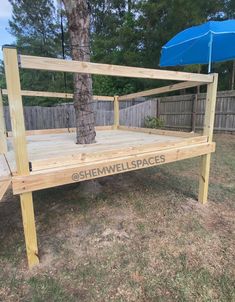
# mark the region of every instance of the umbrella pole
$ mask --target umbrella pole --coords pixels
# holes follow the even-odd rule
[[[209,59],[208,70],[208,74],[212,73],[211,72],[211,68],[212,56],[212,49],[213,39],[213,35],[212,32],[210,36],[209,49]]]

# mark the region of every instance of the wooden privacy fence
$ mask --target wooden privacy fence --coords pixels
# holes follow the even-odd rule
[[[69,103],[67,104],[59,105],[51,107],[37,106],[24,106],[24,110],[25,124],[27,130],[47,129],[62,128],[70,128],[75,127],[75,114],[73,104]],[[113,102],[97,101],[93,103],[93,107],[95,115],[96,124],[97,126],[108,125],[113,125],[114,121]],[[8,106],[4,106],[4,111],[6,127],[7,131],[11,131],[11,126],[9,108]],[[132,101],[120,102],[120,108],[125,108],[141,103],[137,99]]]
[[[160,117],[164,122],[164,127],[169,128],[177,128],[189,130],[199,130],[203,128],[203,123],[205,108],[205,93],[197,95],[184,95],[164,97],[152,98],[147,101],[143,98],[125,101],[120,101],[120,124],[127,126],[143,127],[145,118],[148,116]],[[66,104],[52,107],[30,106],[24,107],[25,122],[27,130],[41,129],[60,128],[75,127],[75,116],[74,109],[72,104]],[[235,131],[235,91],[226,91],[224,92],[218,92],[217,98],[215,118],[215,131]],[[113,125],[113,103],[97,101],[93,104],[96,120],[96,125]],[[11,130],[9,110],[7,106],[4,109],[5,113],[6,125],[7,131]]]
[[[62,105],[52,107],[30,106],[24,106],[25,125],[27,130],[47,129],[62,128],[70,128],[75,127],[75,113],[74,108],[72,104],[68,104]],[[98,109],[95,111],[96,123],[98,125],[109,125],[113,124],[113,111],[107,110],[103,104],[102,109]],[[8,106],[4,107],[6,127],[7,131],[11,131],[10,115]]]
[[[143,103],[120,110],[120,124],[128,126],[143,127],[144,123],[145,117],[150,116],[161,118],[164,122],[164,128],[179,128],[193,131],[202,129],[203,125],[205,110],[205,104],[206,94],[200,94],[198,95],[184,95],[164,97],[153,98]],[[235,131],[235,91],[227,91],[223,92],[218,92],[216,105],[215,116],[214,130],[219,131]]]

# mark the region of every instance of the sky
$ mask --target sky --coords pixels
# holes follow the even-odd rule
[[[8,32],[7,28],[9,28],[8,21],[11,17],[12,10],[11,5],[8,0],[0,0],[0,60],[2,60],[2,45],[8,44],[12,44],[14,41],[14,37]],[[57,0],[54,0],[55,6],[58,5]]]
[[[7,32],[8,24],[8,20],[10,19],[11,15],[11,6],[8,0],[0,0],[0,59],[2,59],[2,45],[7,44],[12,44],[10,43],[14,42],[14,37],[10,35],[8,31]]]

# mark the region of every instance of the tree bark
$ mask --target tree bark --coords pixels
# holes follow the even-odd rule
[[[68,20],[68,26],[71,48],[71,55],[73,60],[86,61],[90,61],[90,13],[88,0],[63,0]],[[87,144],[94,143],[96,134],[95,129],[95,124],[94,113],[92,107],[92,101],[93,97],[92,92],[92,79],[90,74],[74,74],[74,105],[76,117],[77,143],[80,144]]]

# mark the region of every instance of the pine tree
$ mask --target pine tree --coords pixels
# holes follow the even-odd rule
[[[68,28],[70,39],[71,55],[74,60],[85,61],[90,61],[90,8],[87,0],[63,0],[68,20]],[[77,143],[82,144],[87,144],[94,143],[96,134],[95,129],[95,124],[94,113],[92,107],[92,80],[91,75],[74,73],[74,104],[76,119],[76,123]]]
[[[61,36],[59,16],[53,0],[34,0],[33,2],[30,0],[10,0],[12,7],[12,16],[9,22],[10,32],[16,39],[16,46],[20,54],[33,55],[51,57],[62,57],[61,44]],[[21,79],[22,89],[28,90],[51,91],[65,91],[63,74],[59,73],[30,70],[21,70]],[[24,97],[24,103],[26,104],[39,105],[37,104],[50,105],[59,101],[63,103],[63,99],[38,98]],[[68,89],[72,89],[72,78],[71,77],[67,79],[68,85]]]

